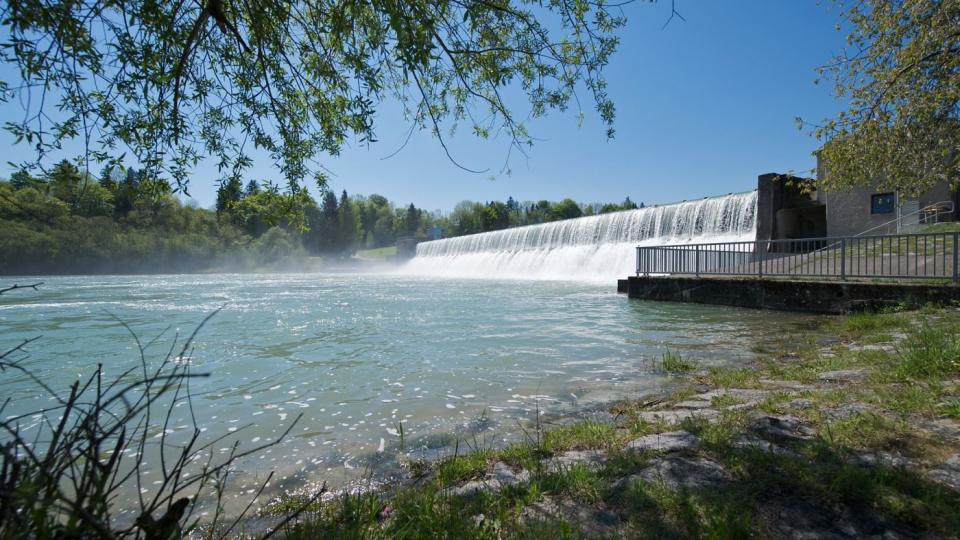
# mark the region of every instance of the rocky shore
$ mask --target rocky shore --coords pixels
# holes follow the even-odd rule
[[[529,426],[528,443],[497,450],[478,450],[439,461],[409,463],[409,480],[389,492],[355,494],[316,506],[283,531],[290,537],[364,537],[383,538],[462,537],[485,538],[540,537],[563,538],[709,537],[842,538],[948,538],[960,536],[960,310],[933,308],[914,312],[855,315],[828,321],[825,336],[789,335],[756,351],[761,358],[754,366],[735,369],[700,369],[696,359],[663,358],[663,369],[672,368],[680,384],[674,392],[611,405],[603,415],[571,420],[558,427]],[[295,501],[283,501],[267,509],[265,515],[279,515]]]

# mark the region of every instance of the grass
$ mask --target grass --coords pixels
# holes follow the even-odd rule
[[[930,379],[936,377],[955,376],[960,374],[960,324],[936,325],[924,324],[922,327],[912,332],[902,344],[900,352],[900,362],[896,370],[897,376],[902,380]]]
[[[881,313],[865,312],[847,316],[841,324],[842,332],[846,337],[856,339],[866,336],[883,337],[888,337],[886,332],[902,327],[902,320],[891,313]]]
[[[669,373],[688,373],[697,369],[698,365],[696,362],[685,359],[679,354],[668,350],[662,355],[660,365],[662,370]]]
[[[355,255],[360,258],[373,259],[388,259],[396,256],[397,250],[396,246],[389,246],[385,247],[363,250],[358,250]]]

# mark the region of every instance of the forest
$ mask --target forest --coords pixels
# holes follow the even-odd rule
[[[85,173],[76,165],[64,159],[42,175],[19,170],[6,181],[0,181],[0,274],[95,274],[230,271],[285,268],[304,269],[309,257],[321,257],[325,261],[351,258],[358,250],[392,246],[399,237],[423,237],[430,231],[450,237],[636,208],[628,196],[622,203],[586,204],[567,199],[555,203],[547,200],[518,202],[509,196],[506,201],[460,202],[451,212],[427,211],[413,204],[397,205],[380,195],[353,195],[324,190],[318,201],[304,188],[291,189],[269,182],[225,180],[219,188],[214,208],[207,209],[181,200],[167,181],[149,173],[146,169],[107,167],[98,176]]]

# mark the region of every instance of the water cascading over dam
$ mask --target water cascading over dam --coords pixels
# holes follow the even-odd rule
[[[579,218],[420,243],[415,256],[402,269],[403,273],[451,277],[524,279],[612,280],[625,277],[635,270],[635,246],[754,240],[756,235],[756,215],[757,193],[753,191],[686,202]]]

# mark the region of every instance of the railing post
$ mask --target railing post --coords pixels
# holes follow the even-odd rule
[[[846,280],[846,266],[845,262],[846,254],[846,238],[841,238],[841,280]]]
[[[953,232],[953,282],[956,286],[960,280],[960,267],[958,267],[958,247],[960,247],[960,232]]]
[[[638,277],[640,276],[641,262],[641,256],[640,247],[635,247],[636,253],[636,264],[635,268],[636,272],[636,276]]]
[[[762,279],[763,273],[763,263],[764,259],[763,255],[763,251],[760,247],[760,241],[755,246],[759,257],[758,264],[758,277]]]
[[[696,244],[695,249],[695,276],[699,278],[700,262],[700,246]]]

